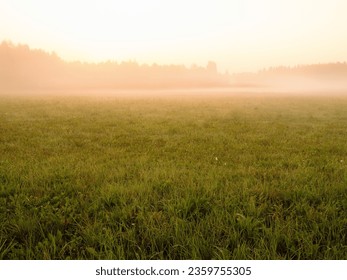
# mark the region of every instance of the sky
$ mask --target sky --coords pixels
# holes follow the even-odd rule
[[[123,61],[131,60],[140,63],[177,64],[205,66],[211,60],[217,63],[219,71],[240,72],[257,71],[271,66],[307,64],[347,61],[347,0],[157,0],[61,0],[57,1],[43,0],[0,0],[0,41],[7,40],[17,43],[27,44],[32,48],[37,48],[56,53],[65,60],[79,60],[97,62],[108,60]]]

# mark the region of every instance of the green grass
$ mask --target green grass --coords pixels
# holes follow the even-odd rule
[[[287,96],[234,95],[210,97],[142,97],[0,97],[0,259],[347,259],[347,97]]]

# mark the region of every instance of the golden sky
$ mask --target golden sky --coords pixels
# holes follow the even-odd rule
[[[33,48],[40,48],[50,51],[55,51],[58,55],[67,60],[101,61],[110,59],[119,61],[135,60],[139,63],[182,64],[189,66],[194,63],[205,66],[209,60],[215,61],[221,71],[229,70],[229,72],[254,71],[271,66],[347,61],[347,0],[126,0],[61,0],[57,1],[41,0],[0,0],[0,40],[10,40],[15,43],[24,43]]]

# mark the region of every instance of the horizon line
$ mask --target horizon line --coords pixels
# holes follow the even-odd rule
[[[118,60],[110,58],[105,60],[99,60],[95,61],[89,60],[78,60],[80,59],[72,60],[66,59],[59,55],[59,53],[55,51],[50,51],[43,48],[33,48],[28,44],[19,42],[15,43],[9,39],[5,39],[1,41],[0,45],[4,44],[8,46],[17,47],[27,47],[31,51],[39,51],[51,56],[54,56],[60,60],[65,63],[79,63],[84,64],[95,65],[109,63],[121,64],[124,63],[134,63],[141,67],[142,66],[182,66],[188,69],[193,69],[194,67],[201,68],[205,68],[211,62],[217,65],[217,72],[223,75],[254,74],[258,74],[265,71],[270,71],[274,69],[286,68],[287,69],[293,69],[301,67],[337,64],[347,64],[347,61],[323,62],[319,62],[307,64],[297,64],[294,66],[279,64],[275,66],[261,67],[254,71],[238,71],[230,73],[228,69],[224,71],[224,73],[219,72],[217,63],[211,59],[207,60],[205,66],[199,65],[194,62],[190,63],[190,67],[185,64],[177,64],[173,63],[165,64],[161,64],[154,61],[149,63],[140,63],[135,59],[122,60]]]

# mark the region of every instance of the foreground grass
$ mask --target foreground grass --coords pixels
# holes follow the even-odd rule
[[[347,259],[347,253],[347,97],[301,97],[221,96],[214,98],[77,98],[47,98],[1,97],[0,105],[0,259]]]

